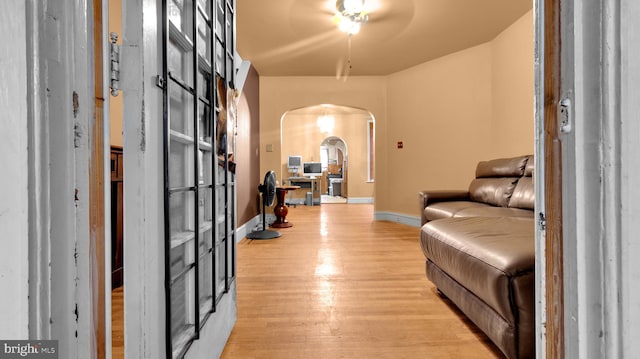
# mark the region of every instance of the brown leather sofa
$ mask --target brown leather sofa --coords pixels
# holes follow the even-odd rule
[[[508,358],[535,358],[534,295],[535,291],[534,276],[535,258],[534,235],[534,217],[533,156],[521,156],[513,158],[497,159],[478,163],[475,177],[467,191],[423,191],[419,193],[422,222],[420,241],[421,247],[426,257],[426,274],[442,294],[448,298],[485,333]]]

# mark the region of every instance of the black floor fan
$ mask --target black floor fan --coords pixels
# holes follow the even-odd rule
[[[266,214],[265,207],[273,205],[276,192],[276,177],[274,171],[268,171],[265,175],[263,184],[258,186],[259,191],[262,193],[262,221],[263,229],[249,233],[246,237],[249,239],[271,239],[280,237],[280,232],[266,229]]]

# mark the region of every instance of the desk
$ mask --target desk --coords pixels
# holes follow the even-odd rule
[[[285,204],[285,199],[286,193],[290,190],[294,190],[300,188],[299,186],[276,186],[277,203],[274,209],[274,213],[276,216],[276,221],[270,226],[276,228],[287,228],[292,226],[292,224],[286,220],[286,215],[288,214],[288,210]]]
[[[289,177],[287,180],[291,186],[297,186],[302,189],[308,189],[312,194],[312,201],[311,205],[320,204],[321,200],[321,191],[320,187],[321,179],[320,177],[313,178],[307,177]],[[304,196],[301,202],[304,203]]]

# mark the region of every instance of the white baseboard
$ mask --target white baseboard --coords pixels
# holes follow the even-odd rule
[[[347,199],[347,203],[350,204],[372,204],[375,202],[374,201],[373,197],[348,197]]]
[[[418,217],[411,216],[404,214],[389,212],[374,212],[374,220],[383,220],[395,222],[407,225],[418,228],[420,228],[420,218]]]
[[[247,222],[236,228],[236,242],[238,242],[244,238],[245,238],[248,233],[252,232],[257,225],[261,224],[261,220],[262,216],[261,214],[258,214]],[[269,224],[268,219],[267,217],[267,221]]]
[[[263,229],[262,218],[262,214],[258,214],[250,220],[236,229],[236,243],[244,238],[250,233],[254,231]],[[266,213],[266,224],[267,222],[266,228],[269,228],[272,223],[276,221],[276,216],[272,213]]]
[[[420,228],[420,218],[403,214],[391,212],[374,212],[374,220],[384,220],[403,224],[418,228]],[[262,216],[258,214],[250,220],[236,229],[236,240],[237,242],[246,237],[247,234],[251,232],[259,225],[261,225],[261,220]],[[267,223],[271,223],[275,220],[275,216],[272,214],[267,214]],[[373,202],[356,201],[348,203],[371,203]]]

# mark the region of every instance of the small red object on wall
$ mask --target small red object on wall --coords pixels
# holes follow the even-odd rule
[[[402,149],[403,147],[403,141],[397,141],[397,147],[398,149]]]

